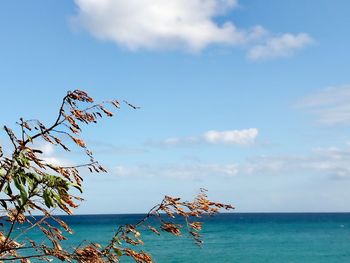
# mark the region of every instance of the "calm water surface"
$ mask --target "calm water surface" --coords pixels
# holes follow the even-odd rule
[[[160,236],[152,234],[147,231],[142,232],[145,243],[144,250],[149,251],[153,256],[156,262],[187,263],[212,262],[267,263],[296,262],[318,263],[339,262],[350,262],[350,213],[314,213],[310,214],[296,213],[279,214],[269,213],[265,214],[257,213],[234,213],[230,214],[223,214],[203,220],[205,222],[203,232],[205,245],[200,249],[186,236],[175,238],[165,233]],[[74,230],[75,234],[69,237],[69,241],[63,243],[68,247],[74,247],[85,239],[104,244],[111,237],[119,225],[127,223],[134,223],[144,215],[85,215],[81,216],[63,217]],[[131,262],[126,259],[121,262]]]

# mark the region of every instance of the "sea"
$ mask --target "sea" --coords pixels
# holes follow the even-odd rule
[[[203,228],[202,232],[204,244],[201,248],[194,244],[185,232],[181,237],[175,237],[163,232],[159,237],[148,230],[141,231],[145,244],[139,248],[152,254],[154,262],[185,263],[218,262],[257,263],[298,263],[302,262],[309,263],[345,263],[350,262],[350,213],[227,213],[209,217],[203,218]],[[79,215],[62,217],[74,231],[74,235],[68,235],[69,239],[63,243],[65,247],[77,247],[84,239],[103,244],[110,240],[118,226],[128,223],[135,223],[145,215],[139,214],[121,214],[119,215]],[[134,262],[125,257],[120,262]]]

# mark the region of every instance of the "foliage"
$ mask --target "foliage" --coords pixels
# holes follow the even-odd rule
[[[7,156],[0,147],[0,258],[0,262],[29,262],[33,258],[49,262],[54,258],[69,262],[119,262],[121,257],[128,256],[132,258],[137,262],[152,262],[151,256],[147,253],[136,248],[144,243],[141,238],[140,228],[148,229],[158,235],[162,232],[167,232],[177,236],[182,235],[183,225],[198,246],[202,244],[200,232],[202,225],[197,219],[204,214],[216,214],[220,208],[233,209],[231,205],[212,202],[207,198],[205,189],[201,189],[200,193],[193,202],[183,201],[179,198],[166,196],[161,203],[153,207],[143,219],[134,225],[129,224],[119,227],[115,234],[105,246],[91,242],[83,242],[72,251],[62,248],[61,241],[66,239],[65,235],[74,233],[60,217],[55,216],[53,212],[62,211],[70,215],[73,209],[77,207],[82,198],[73,194],[78,191],[82,193],[82,183],[83,179],[80,174],[80,170],[85,167],[91,172],[102,173],[107,171],[94,158],[81,136],[82,124],[96,123],[103,116],[112,117],[113,113],[108,108],[112,107],[119,109],[121,105],[119,101],[113,100],[95,104],[93,98],[83,91],[75,90],[64,97],[57,117],[53,124],[47,126],[35,119],[29,120],[20,119],[19,126],[19,135],[9,128],[4,126],[5,131],[13,147],[12,154]],[[89,161],[85,164],[81,164],[73,166],[63,166],[55,165],[44,160],[42,151],[36,148],[37,143],[43,140],[68,152],[73,145],[83,149]],[[40,243],[29,239],[28,232],[33,230],[42,232],[46,240]],[[175,217],[184,219],[184,225],[174,221]],[[158,224],[148,223],[150,218],[155,218]],[[15,230],[19,225],[21,229],[19,234]],[[129,107],[138,108],[125,102]],[[41,213],[43,217],[33,217]]]

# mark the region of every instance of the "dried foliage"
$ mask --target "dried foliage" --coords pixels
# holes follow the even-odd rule
[[[16,262],[29,263],[32,258],[50,262],[53,258],[69,262],[95,263],[104,262],[119,262],[121,257],[126,256],[131,257],[136,262],[152,262],[151,256],[142,250],[136,250],[137,246],[143,245],[140,230],[146,229],[158,235],[163,231],[179,237],[184,232],[188,233],[197,245],[202,245],[200,231],[203,225],[198,220],[203,214],[211,215],[216,213],[221,209],[233,209],[232,205],[227,205],[210,201],[207,197],[205,189],[201,189],[200,193],[193,202],[183,201],[179,198],[165,197],[161,203],[153,207],[143,219],[134,225],[129,224],[119,227],[114,236],[106,246],[90,242],[84,242],[73,250],[68,250],[61,245],[61,241],[66,239],[65,235],[74,233],[63,220],[53,214],[54,210],[60,210],[70,215],[82,199],[72,194],[74,188],[81,192],[83,179],[80,175],[80,169],[84,167],[90,171],[98,173],[107,172],[94,158],[81,136],[82,124],[96,123],[102,117],[113,117],[113,112],[107,108],[120,108],[120,103],[115,100],[94,104],[93,98],[83,91],[75,90],[64,97],[57,117],[54,123],[48,126],[37,120],[25,120],[21,118],[19,124],[19,135],[9,128],[4,126],[5,131],[13,147],[11,155],[5,156],[0,145],[0,262]],[[42,151],[35,148],[35,142],[43,141],[69,152],[73,144],[83,149],[88,159],[88,163],[65,167],[52,164],[44,160]],[[45,239],[39,243],[28,238],[28,233],[33,230],[42,232]],[[134,109],[138,108],[125,101],[124,103]],[[42,217],[34,217],[35,214],[42,214]],[[22,228],[20,232],[14,230],[18,227]],[[184,223],[179,224],[181,217]],[[155,219],[150,223],[150,217]]]

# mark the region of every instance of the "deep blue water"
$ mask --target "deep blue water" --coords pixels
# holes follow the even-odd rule
[[[204,244],[203,248],[199,248],[185,235],[179,238],[164,233],[160,236],[155,235],[146,230],[142,233],[145,244],[142,249],[148,251],[153,255],[155,262],[189,263],[210,262],[235,262],[246,263],[251,262],[258,263],[305,262],[309,263],[332,262],[350,262],[350,213],[284,213],[280,214],[270,213],[233,213],[231,214],[221,214],[204,220],[203,236]],[[85,239],[104,244],[111,237],[119,225],[127,223],[134,223],[144,215],[78,215],[62,218],[76,231],[64,244],[69,247],[74,247]],[[131,262],[126,259],[121,262]]]

